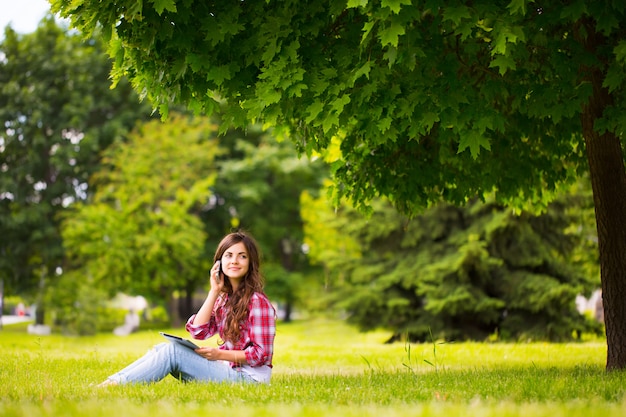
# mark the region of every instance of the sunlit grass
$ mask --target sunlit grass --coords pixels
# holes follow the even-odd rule
[[[116,337],[108,334],[91,337],[33,336],[7,328],[0,332],[0,415],[5,416],[147,416],[172,416],[187,413],[250,416],[396,416],[405,415],[428,416],[533,416],[568,417],[598,415],[605,417],[626,415],[626,373],[605,371],[606,345],[603,341],[565,344],[534,343],[504,344],[465,343],[383,344],[390,335],[385,332],[360,333],[340,321],[312,320],[278,325],[274,374],[271,385],[247,385],[180,383],[172,378],[147,386],[129,386],[100,389],[91,387],[141,355],[154,344],[164,341],[156,331],[140,332],[127,337]],[[182,329],[169,329],[173,334],[186,335]]]

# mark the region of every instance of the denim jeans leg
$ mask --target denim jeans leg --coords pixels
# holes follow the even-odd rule
[[[176,378],[185,381],[214,381],[218,382],[227,381],[254,381],[246,375],[231,368],[229,363],[224,361],[210,361],[197,354],[192,350],[175,343],[165,343],[157,345],[143,356],[125,368],[107,378],[120,384],[137,383],[149,383],[159,381],[170,374]]]

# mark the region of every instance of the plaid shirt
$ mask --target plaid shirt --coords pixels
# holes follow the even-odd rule
[[[193,338],[204,340],[218,333],[224,342],[219,348],[225,350],[244,350],[247,362],[251,367],[266,365],[272,368],[273,346],[276,330],[275,324],[276,312],[269,300],[264,294],[256,292],[252,296],[249,303],[249,315],[247,321],[241,324],[240,337],[236,343],[224,340],[224,329],[226,313],[225,305],[228,299],[228,294],[223,294],[216,300],[211,317],[208,323],[193,326],[194,314],[187,322],[186,329]],[[236,367],[241,365],[231,361],[231,366]]]

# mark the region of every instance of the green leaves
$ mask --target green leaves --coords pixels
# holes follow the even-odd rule
[[[469,148],[472,157],[475,159],[477,158],[480,152],[480,148],[483,148],[489,151],[491,147],[488,139],[478,132],[474,131],[470,131],[463,134],[459,144],[458,153],[460,153]]]
[[[525,35],[521,26],[501,26],[499,25],[494,27],[494,29],[491,35],[495,38],[492,43],[493,47],[491,54],[493,55],[500,54],[506,54],[508,45],[510,43],[515,44],[518,42],[525,42]]]
[[[581,16],[587,13],[587,3],[583,0],[576,0],[567,4],[562,8],[558,18],[562,20],[574,22],[581,18]]]
[[[427,132],[431,130],[436,123],[440,121],[439,115],[437,113],[431,112],[426,112],[422,117],[421,121]]]
[[[614,51],[615,57],[617,62],[624,64],[626,64],[626,40],[620,40],[615,47]]]
[[[164,11],[175,12],[177,11],[176,4],[176,0],[151,0],[151,1],[154,5],[155,10],[158,15],[162,15]]]
[[[244,126],[252,120],[274,125],[289,133],[306,152],[322,151],[335,136],[343,139],[341,160],[335,162],[337,190],[364,206],[373,195],[387,195],[404,210],[413,210],[444,197],[460,203],[470,197],[494,193],[506,200],[522,194],[543,201],[545,184],[558,184],[579,168],[579,157],[571,158],[581,148],[580,137],[580,110],[591,91],[582,80],[580,65],[595,66],[605,62],[623,63],[622,38],[609,36],[600,56],[590,56],[578,42],[586,36],[581,26],[572,25],[585,14],[598,19],[598,30],[613,33],[621,25],[623,5],[600,7],[599,3],[578,0],[559,7],[541,7],[529,0],[492,1],[480,0],[469,5],[448,1],[415,4],[406,0],[385,0],[378,3],[362,0],[349,0],[344,5],[313,0],[304,9],[290,2],[266,2],[210,3],[197,0],[144,3],[140,20],[125,21],[122,11],[136,7],[134,0],[116,0],[102,5],[94,0],[84,0],[82,9],[58,3],[59,10],[85,21],[99,21],[114,28],[116,63],[114,75],[130,74],[133,83],[160,109],[180,100],[200,112],[215,111],[217,98],[228,103],[222,131],[231,125]],[[597,69],[606,76],[605,85],[617,94],[621,89],[621,69],[609,66]],[[512,172],[537,172],[535,176],[510,177]],[[501,115],[492,125],[484,122],[494,114]],[[489,177],[471,173],[489,170]]]
[[[489,65],[490,68],[499,67],[498,71],[500,75],[505,75],[507,71],[516,69],[516,63],[511,56],[503,55],[496,55],[491,61]]]
[[[381,7],[385,8],[389,8],[392,12],[396,14],[400,13],[402,5],[412,6],[410,5],[412,4],[410,0],[382,0],[381,3]]]
[[[369,79],[369,75],[372,68],[372,64],[370,61],[366,61],[355,73],[353,78],[353,82],[356,82],[360,77],[364,76],[368,79]]]
[[[510,14],[517,14],[526,15],[527,9],[527,4],[533,4],[535,0],[512,0],[507,7],[507,9],[509,9]]]
[[[447,21],[447,20],[451,21],[455,25],[460,25],[464,19],[471,19],[472,17],[470,12],[470,8],[466,6],[462,6],[454,7],[450,6],[445,8],[443,12],[443,21]]]
[[[324,107],[324,105],[320,100],[316,100],[308,107],[307,112],[308,110],[308,115],[305,121],[310,124],[318,117],[322,111]]]
[[[345,7],[349,8],[353,8],[366,6],[368,4],[368,0],[348,0],[347,6]]]
[[[396,47],[398,46],[398,40],[400,36],[405,34],[405,28],[400,24],[395,22],[380,31],[380,40],[382,45],[386,46],[390,45]]]

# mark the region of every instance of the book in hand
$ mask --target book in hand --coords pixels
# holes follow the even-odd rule
[[[160,332],[161,335],[172,342],[177,343],[194,350],[198,348],[200,347],[198,346],[191,341],[180,337],[162,332]]]

